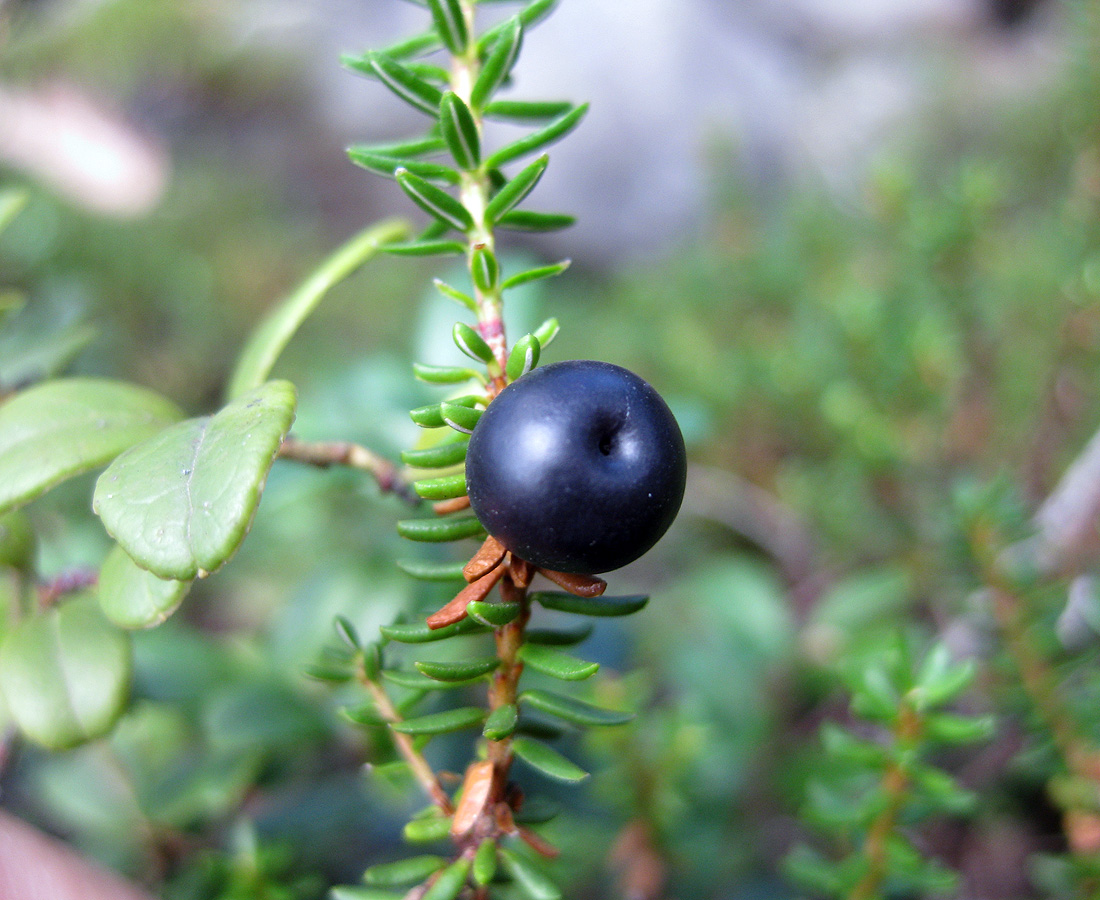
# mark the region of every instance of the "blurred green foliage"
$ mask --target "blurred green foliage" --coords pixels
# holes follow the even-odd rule
[[[635,369],[669,396],[698,462],[738,474],[771,494],[811,541],[812,578],[796,578],[766,545],[689,498],[677,527],[648,559],[613,577],[616,592],[647,590],[655,599],[634,621],[599,623],[583,650],[613,676],[599,699],[640,711],[632,727],[586,738],[583,762],[598,775],[588,786],[552,789],[568,811],[547,833],[561,845],[570,898],[621,896],[647,874],[673,896],[738,900],[803,896],[783,878],[781,859],[809,833],[796,819],[821,756],[815,729],[825,719],[852,723],[843,677],[879,655],[898,629],[922,647],[938,636],[990,663],[962,703],[965,713],[997,710],[998,734],[984,750],[943,752],[935,761],[983,794],[978,815],[935,818],[921,834],[922,850],[959,872],[963,884],[1029,896],[1069,896],[1077,876],[1044,786],[1060,769],[996,646],[988,611],[970,595],[979,581],[961,543],[962,522],[952,498],[960,481],[1006,475],[1020,504],[1034,508],[1100,422],[1100,16],[1085,3],[1065,4],[1069,65],[1050,87],[981,111],[943,106],[873,169],[859,194],[839,199],[805,183],[760,195],[715,177],[713,223],[704,237],[656,262],[613,273],[572,273],[525,294],[514,337],[550,313],[564,324],[553,357],[600,357]],[[359,771],[391,751],[334,714],[339,699],[303,676],[328,642],[336,614],[370,635],[401,611],[438,606],[447,590],[409,582],[392,563],[407,552],[392,527],[404,508],[355,473],[275,468],[249,542],[216,581],[197,583],[176,621],[136,636],[135,703],[110,739],[58,756],[22,747],[5,772],[5,804],[177,900],[322,897],[328,883],[357,881],[366,864],[393,856],[410,795]],[[0,389],[59,371],[127,378],[158,389],[197,414],[211,408],[247,330],[341,235],[279,170],[236,157],[234,110],[278,112],[296,101],[296,62],[240,53],[212,3],[129,0],[60,27],[21,10],[0,23],[0,83],[29,84],[59,74],[138,107],[151,96],[188,96],[202,135],[176,134],[171,185],[161,205],[139,222],[103,221],[40,189],[0,241],[0,280],[28,298],[0,338]],[[411,378],[410,363],[448,340],[446,304],[427,289],[431,264],[383,259],[339,288],[292,344],[276,372],[300,386],[297,432],[308,439],[357,440],[393,458],[416,437],[405,410],[436,398]],[[87,513],[91,481],[80,478],[29,507],[45,578],[101,560],[109,541]],[[1035,642],[1056,664],[1086,731],[1099,737],[1095,644],[1069,658],[1053,639],[1064,584],[1031,593]],[[464,748],[440,740],[428,754],[439,767],[462,767]],[[975,861],[1004,851],[1013,871],[992,883]],[[0,595],[18,594],[20,576],[4,572]],[[606,834],[620,835],[608,862]]]

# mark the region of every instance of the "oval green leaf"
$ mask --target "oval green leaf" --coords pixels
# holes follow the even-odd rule
[[[407,225],[395,220],[387,220],[364,230],[343,245],[317,267],[303,283],[264,319],[245,344],[229,382],[227,397],[231,400],[257,388],[265,382],[280,355],[300,326],[316,308],[330,289],[348,277],[379,251],[383,245],[407,237]]]
[[[0,513],[26,503],[67,479],[107,463],[127,448],[149,438],[183,417],[179,409],[158,394],[135,385],[103,379],[71,378],[42,383],[15,395],[0,407]]]
[[[173,613],[189,590],[191,582],[163,579],[139,567],[117,544],[107,556],[100,570],[97,588],[98,599],[104,615],[117,626],[127,629],[142,629],[159,625]]]
[[[140,566],[163,578],[189,580],[219,568],[234,554],[250,528],[269,470],[294,417],[296,398],[294,386],[284,381],[272,381],[230,403],[215,415],[184,421],[120,455],[98,480],[92,505],[110,534]]]
[[[53,750],[70,748],[108,733],[125,708],[128,699],[132,669],[130,637],[105,620],[93,596],[86,594],[72,598],[40,615],[21,622],[5,639],[0,649],[0,688],[15,722],[30,739]]]

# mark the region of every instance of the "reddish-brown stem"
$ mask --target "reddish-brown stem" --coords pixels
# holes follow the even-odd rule
[[[868,869],[852,891],[847,900],[870,900],[878,895],[883,881],[888,873],[888,852],[889,840],[895,829],[909,790],[910,779],[904,768],[893,761],[884,773],[881,783],[881,790],[886,799],[885,804],[870,826],[864,847],[864,854],[868,861]],[[900,711],[894,732],[895,742],[902,746],[910,744],[918,737],[921,727],[921,719],[911,707],[904,703]]]
[[[518,684],[524,666],[517,655],[524,642],[526,627],[531,614],[526,589],[515,585],[509,574],[501,581],[501,593],[503,601],[519,603],[521,611],[518,617],[510,623],[496,630],[495,635],[497,655],[501,663],[493,675],[488,694],[490,713],[504,706],[517,704]],[[488,741],[487,758],[493,765],[493,777],[491,799],[497,802],[504,802],[512,758],[512,737]]]
[[[300,462],[322,468],[338,465],[354,468],[371,474],[384,493],[392,493],[412,504],[420,504],[420,498],[411,487],[401,476],[395,464],[367,448],[350,442],[306,442],[289,435],[283,442],[278,451],[279,458]]]
[[[390,733],[395,745],[414,777],[431,800],[445,816],[454,814],[454,806],[439,781],[436,775],[422,755],[415,747],[410,736],[394,731],[391,727]],[[401,722],[402,718],[394,706],[388,695],[380,684],[366,676],[365,672],[361,672],[360,680],[371,696],[379,715],[390,725]]]

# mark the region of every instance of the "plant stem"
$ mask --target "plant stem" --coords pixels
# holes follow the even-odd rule
[[[518,653],[524,642],[526,626],[530,616],[530,607],[526,588],[517,587],[508,574],[503,580],[500,588],[503,601],[520,603],[521,614],[512,622],[496,630],[495,635],[497,655],[501,663],[494,673],[488,693],[490,713],[501,707],[517,703],[519,679],[524,665],[518,658]],[[496,800],[503,800],[512,760],[512,737],[488,742],[487,758],[493,765],[493,786],[491,794]]]
[[[473,278],[479,331],[493,352],[494,363],[490,364],[490,395],[494,396],[505,386],[504,371],[507,360],[507,342],[503,321],[502,293],[498,282],[488,289],[479,288]],[[495,241],[491,223],[485,217],[491,189],[488,172],[482,167],[461,173],[460,199],[473,218],[474,225],[467,235],[468,243],[467,261],[472,273],[474,252],[481,248],[495,253]],[[451,86],[454,93],[470,106],[479,137],[483,134],[483,121],[480,111],[470,104],[471,92],[480,70],[480,62],[474,37],[475,0],[459,0],[471,38],[465,54],[453,58]]]
[[[395,731],[391,728],[390,733],[395,745],[416,779],[433,803],[447,816],[454,814],[454,807],[434,772],[421,753],[416,749],[410,736]],[[382,685],[368,677],[364,672],[360,670],[360,681],[370,694],[378,712],[385,721],[391,725],[401,722],[403,718],[396,709]]]
[[[909,791],[910,779],[903,767],[895,761],[890,763],[882,778],[881,789],[886,799],[885,805],[870,826],[864,846],[864,852],[869,864],[867,871],[853,889],[847,900],[871,900],[879,895],[881,885],[888,873],[888,842],[895,828]],[[911,745],[918,737],[922,724],[921,719],[912,707],[903,701],[894,730],[895,743],[901,747]]]
[[[348,466],[372,474],[383,493],[392,493],[415,505],[420,503],[420,498],[400,475],[398,468],[394,463],[365,447],[349,442],[306,442],[289,435],[283,442],[278,451],[279,458],[300,462],[322,468],[338,465]]]

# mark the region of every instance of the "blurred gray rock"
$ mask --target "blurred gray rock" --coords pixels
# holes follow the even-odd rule
[[[1018,90],[1047,68],[1054,31],[1040,22],[1021,38],[1000,35],[987,0],[632,0],[563,0],[553,15],[527,37],[514,82],[517,97],[590,100],[593,109],[581,127],[553,150],[550,170],[530,202],[536,207],[576,213],[580,223],[543,249],[576,257],[582,247],[593,264],[647,255],[681,244],[702,221],[715,166],[736,165],[750,186],[814,174],[842,189],[856,182],[872,157],[929,104],[949,76],[969,82],[962,90]],[[255,0],[246,7],[257,37],[304,43],[316,60],[380,45],[423,27],[424,11],[396,0],[311,0]],[[347,143],[415,131],[419,122],[381,89],[330,66],[318,66],[316,92],[331,125]]]
[[[717,173],[742,181],[748,190],[810,176],[843,192],[858,186],[869,162],[893,141],[903,141],[911,123],[943,102],[945,91],[972,104],[1043,85],[1061,59],[1058,8],[1050,3],[1030,15],[1033,0],[562,0],[553,16],[528,35],[514,81],[517,97],[590,100],[593,109],[578,130],[553,149],[550,169],[531,200],[532,207],[577,214],[579,225],[540,244],[540,251],[596,265],[652,255],[683,244],[706,218],[708,192]],[[401,0],[240,0],[219,8],[242,47],[276,49],[302,61],[312,105],[304,117],[335,146],[416,134],[423,121],[377,84],[342,69],[338,55],[381,46],[427,27],[426,10]],[[400,193],[378,179],[364,177],[338,159],[314,172],[331,204],[348,206],[348,217],[409,208]],[[510,13],[513,3],[486,5],[486,16]],[[281,143],[284,154],[303,145],[300,133]],[[110,0],[50,0],[54,6],[85,5]]]

